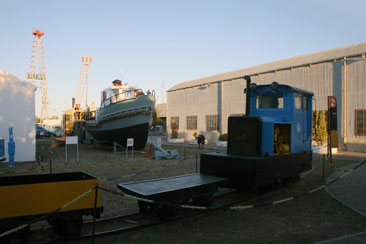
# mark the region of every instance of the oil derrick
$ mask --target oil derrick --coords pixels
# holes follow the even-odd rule
[[[31,65],[31,71],[26,73],[26,78],[29,79],[32,84],[36,85],[36,81],[38,80],[40,81],[41,95],[42,106],[41,113],[41,120],[49,119],[49,110],[48,106],[49,102],[48,103],[47,80],[45,63],[44,50],[43,41],[42,37],[44,36],[44,32],[39,32],[41,31],[37,30],[32,33],[34,35],[32,48]]]
[[[92,60],[91,56],[86,55],[82,57],[82,67],[80,76],[79,85],[78,83],[77,93],[74,106],[73,108],[75,112],[81,110],[79,109],[84,109],[86,110],[88,106],[88,75],[90,64]]]

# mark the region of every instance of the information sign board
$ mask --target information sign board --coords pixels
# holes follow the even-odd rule
[[[128,138],[127,141],[127,147],[133,147],[134,143],[134,138]]]
[[[76,136],[66,136],[66,144],[78,144],[78,137]]]
[[[67,164],[68,159],[68,155],[67,150],[68,146],[66,145],[75,144],[77,147],[77,151],[76,149],[77,157],[77,162],[79,162],[79,153],[78,140],[78,136],[66,136],[65,145],[66,143],[65,148],[65,160]]]

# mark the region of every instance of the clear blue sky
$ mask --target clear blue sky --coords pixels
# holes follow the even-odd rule
[[[146,89],[154,89],[158,96],[158,102],[161,103],[161,84],[164,79],[166,90],[181,82],[292,57],[366,41],[366,1],[343,0],[273,1],[189,1],[158,1],[80,1],[2,0],[0,14],[0,69],[25,80],[25,73],[29,71],[33,38],[32,31],[38,29],[45,32],[44,41],[50,108],[51,115],[59,115],[71,107],[71,98],[75,97],[81,70],[81,57],[87,54],[93,58],[89,73],[89,100],[99,104],[100,91],[109,86],[115,78],[121,79],[123,70],[128,83]],[[40,115],[40,92],[37,90],[36,107],[37,115]]]

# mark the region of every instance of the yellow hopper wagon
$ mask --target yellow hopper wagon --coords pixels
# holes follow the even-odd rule
[[[36,220],[45,218],[52,226],[57,234],[64,238],[80,235],[83,221],[82,216],[95,214],[99,218],[103,209],[100,204],[100,194],[96,194],[95,187],[100,184],[100,180],[83,172],[68,172],[70,173],[47,174],[0,177],[0,193],[1,197],[0,206],[0,234],[19,226],[30,223]],[[5,240],[21,239],[25,240],[31,229],[28,224],[25,228],[15,233],[0,238],[1,243]]]

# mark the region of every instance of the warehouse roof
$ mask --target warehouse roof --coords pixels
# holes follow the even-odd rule
[[[344,58],[345,57],[351,57],[361,55],[366,53],[366,42],[362,42],[360,43],[351,45],[333,49],[331,49],[301,56],[294,57],[278,61],[242,69],[206,77],[194,80],[183,82],[176,85],[169,89],[168,92],[181,89],[198,86],[205,84],[242,77],[246,75],[253,75],[260,74],[307,65],[325,62],[327,61]]]

